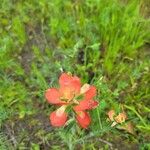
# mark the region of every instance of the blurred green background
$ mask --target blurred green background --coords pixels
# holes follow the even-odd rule
[[[22,150],[38,150],[81,149],[85,150],[109,149],[130,150],[139,149],[146,150],[150,149],[150,67],[150,4],[150,0],[0,0],[0,102],[0,150],[13,150],[17,149]],[[100,103],[99,107],[91,112],[92,118],[92,123],[89,129],[85,131],[77,128],[72,121],[67,128],[57,129],[51,127],[49,123],[49,113],[54,110],[53,106],[48,105],[44,97],[44,92],[48,87],[57,86],[58,82],[58,78],[62,71],[66,72],[70,72],[81,77],[83,83],[87,82],[96,86],[98,90],[98,94],[96,98]],[[118,110],[120,105],[124,105],[129,119],[134,124],[135,136],[124,131],[111,128],[107,120],[107,111],[112,108]]]

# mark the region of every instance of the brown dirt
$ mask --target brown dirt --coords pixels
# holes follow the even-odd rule
[[[43,53],[47,44],[46,41],[45,36],[41,28],[41,25],[35,25],[37,26],[29,25],[30,24],[26,25],[26,29],[27,37],[28,37],[27,41],[22,50],[20,56],[21,56],[20,58],[20,62],[22,65],[24,69],[27,74],[30,72],[31,64],[34,58],[34,56],[32,48],[34,46],[38,47],[41,51]]]
[[[18,149],[18,145],[21,145],[21,143],[24,143],[25,147],[31,147],[31,144],[34,143],[39,144],[42,148],[42,149],[46,150],[47,149],[45,148],[50,146],[49,143],[46,143],[43,138],[47,133],[51,133],[53,130],[53,129],[50,125],[49,121],[49,117],[45,114],[42,112],[39,113],[35,115],[27,116],[26,117],[22,119],[10,120],[6,122],[2,129],[3,130],[3,134],[7,136],[12,145],[13,145],[14,149]]]

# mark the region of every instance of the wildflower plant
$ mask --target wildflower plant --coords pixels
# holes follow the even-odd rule
[[[80,78],[76,76],[72,76],[71,74],[67,73],[62,73],[59,79],[59,88],[50,88],[46,90],[45,94],[45,98],[46,98],[48,103],[58,106],[59,108],[54,111],[50,114],[50,122],[52,126],[59,127],[65,126],[67,121],[68,116],[71,110],[73,116],[75,116],[77,123],[83,128],[88,128],[91,122],[91,119],[88,111],[97,107],[99,103],[97,102],[99,101],[94,100],[94,98],[96,95],[96,87],[92,85],[87,84],[81,85],[81,83]]]
[[[134,132],[132,123],[129,121],[127,121],[128,118],[126,113],[124,111],[119,113],[118,116],[115,111],[116,110],[111,109],[113,110],[111,110],[107,113],[109,121],[112,122],[111,127],[113,127],[117,126],[118,129],[124,130],[132,134],[136,134]]]
[[[109,120],[113,122],[111,126],[113,127],[114,126],[120,123],[120,124],[125,122],[127,118],[127,116],[125,112],[123,112],[119,113],[116,117],[116,112],[114,110],[110,110],[108,113]]]

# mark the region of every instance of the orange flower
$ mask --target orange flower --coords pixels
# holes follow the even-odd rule
[[[117,125],[118,124],[119,124],[121,125],[117,126],[117,129],[121,129],[126,131],[131,134],[135,135],[135,134],[132,123],[130,122],[124,122],[127,120],[127,116],[125,112],[124,111],[120,113],[116,116],[116,112],[114,110],[110,110],[107,114],[110,121],[112,121],[111,127],[113,127]],[[123,123],[125,124],[122,124]]]
[[[118,116],[117,116],[114,118],[117,123],[121,123],[125,122],[125,121],[127,118],[126,113],[124,112],[120,113],[119,112]]]
[[[91,119],[88,113],[84,111],[87,110],[94,109],[96,106],[97,108],[98,102],[92,99],[94,98],[92,97],[96,96],[96,88],[93,86],[88,85],[90,84],[84,84],[81,88],[81,83],[79,78],[77,76],[73,76],[69,74],[63,72],[59,79],[59,83],[60,85],[59,89],[54,88],[50,88],[46,91],[45,96],[48,102],[48,103],[57,105],[62,106],[50,114],[50,119],[51,125],[56,126],[54,127],[59,127],[64,126],[67,120],[67,114],[65,111],[68,106],[72,106],[74,111],[76,115],[76,119],[79,125],[83,128],[87,128],[89,125],[91,121]],[[80,96],[82,100],[78,100],[78,99]]]
[[[125,122],[125,121],[127,118],[127,116],[125,112],[119,113],[116,117],[116,112],[114,110],[110,110],[107,114],[109,118],[110,121],[113,121],[112,126],[111,124],[112,127],[119,123],[121,123]]]

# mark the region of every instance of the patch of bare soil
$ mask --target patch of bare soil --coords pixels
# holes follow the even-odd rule
[[[112,142],[114,146],[114,149],[119,150],[138,150],[139,149],[139,145],[137,143],[128,141],[120,137],[115,137],[113,142]]]
[[[26,25],[27,42],[26,43],[23,48],[20,55],[21,57],[20,56],[20,61],[25,71],[25,73],[27,73],[28,74],[30,70],[31,64],[33,60],[34,56],[32,47],[34,46],[38,47],[41,51],[42,52],[44,52],[45,48],[47,43],[46,42],[45,36],[42,30],[40,25],[33,26],[31,25]]]
[[[49,121],[49,117],[46,114],[42,113],[37,113],[39,114],[28,116],[25,117],[25,118],[18,120],[19,119],[14,120],[10,120],[6,122],[2,129],[4,134],[8,137],[8,139],[11,143],[13,145],[14,149],[19,149],[21,145],[23,145],[28,149],[30,148],[32,143],[35,143],[40,145],[40,149],[42,149],[47,150],[49,146],[50,148],[50,143],[48,143],[52,141],[48,141],[44,138],[48,133],[52,133],[53,129],[50,125]]]
[[[143,2],[140,9],[140,13],[146,18],[148,19],[150,16],[150,1],[148,0],[143,0]]]

